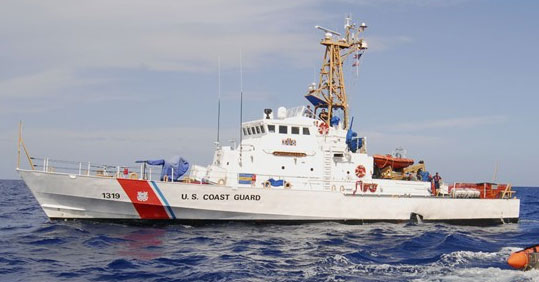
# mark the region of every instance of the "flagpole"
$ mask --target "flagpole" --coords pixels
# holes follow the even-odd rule
[[[221,98],[221,66],[220,55],[218,58],[218,99],[217,112],[218,110],[217,116],[218,114],[217,121],[217,143],[219,146],[220,138],[220,118]]]
[[[240,131],[239,141],[240,139],[239,146],[240,151],[239,153],[240,157],[239,162],[240,168],[242,165],[242,124],[243,116],[242,118],[243,94],[243,77],[242,58],[242,51],[240,48],[240,129],[239,127]]]

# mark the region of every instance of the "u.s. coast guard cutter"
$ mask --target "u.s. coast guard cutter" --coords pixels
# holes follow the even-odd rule
[[[516,222],[519,217],[519,202],[509,184],[477,183],[459,183],[435,185],[430,181],[423,162],[416,163],[399,155],[367,155],[367,138],[357,136],[352,127],[343,75],[343,63],[348,56],[354,59],[356,64],[368,45],[361,35],[367,25],[355,25],[347,17],[344,35],[321,27],[326,32],[321,44],[326,48],[318,84],[312,84],[305,96],[312,106],[291,108],[265,109],[262,119],[242,123],[242,138],[238,146],[217,146],[212,163],[205,167],[189,164],[182,159],[167,162],[163,160],[142,161],[139,167],[97,165],[88,163],[59,161],[31,157],[19,134],[19,161],[17,170],[49,218],[123,219],[228,220],[259,221],[405,221],[410,220],[491,223]],[[21,169],[20,164],[21,147],[30,162],[30,169]],[[150,165],[162,165],[162,174],[158,177],[153,177]]]

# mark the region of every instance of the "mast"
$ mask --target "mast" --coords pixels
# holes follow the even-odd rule
[[[338,32],[319,26],[314,27],[325,32],[325,35],[320,44],[325,46],[326,48],[322,65],[320,72],[318,85],[310,88],[306,98],[315,106],[315,114],[318,109],[327,109],[328,114],[325,123],[330,124],[332,117],[337,116],[337,110],[342,110],[342,116],[344,124],[344,129],[348,128],[348,120],[349,118],[347,96],[344,82],[343,63],[349,55],[354,54],[357,60],[367,48],[367,42],[359,36],[367,27],[364,22],[358,27],[352,22],[350,17],[347,17],[345,24],[345,33],[344,37]]]
[[[220,123],[221,97],[221,66],[220,55],[218,58],[218,96],[217,115],[217,143],[219,147],[220,137]]]

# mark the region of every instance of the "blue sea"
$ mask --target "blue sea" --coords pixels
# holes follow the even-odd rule
[[[490,227],[460,226],[436,223],[403,224],[379,223],[352,225],[331,222],[290,225],[235,223],[210,224],[197,226],[175,224],[154,226],[85,221],[49,221],[23,182],[14,180],[0,180],[0,281],[99,281],[106,280],[159,281],[390,281],[536,281],[539,276],[539,271],[534,270],[526,272],[511,269],[505,262],[510,253],[523,247],[539,243],[539,188],[515,188],[521,201],[521,221],[517,224],[508,224]]]

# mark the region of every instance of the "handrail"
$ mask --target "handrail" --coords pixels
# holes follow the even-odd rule
[[[35,166],[33,163],[29,153],[27,147],[26,147],[22,137],[22,121],[19,122],[19,123],[18,146],[18,150],[17,165],[17,169],[20,169],[20,155],[21,151],[20,149],[22,144],[22,147],[24,151],[28,161],[33,171],[34,169],[35,171]]]

